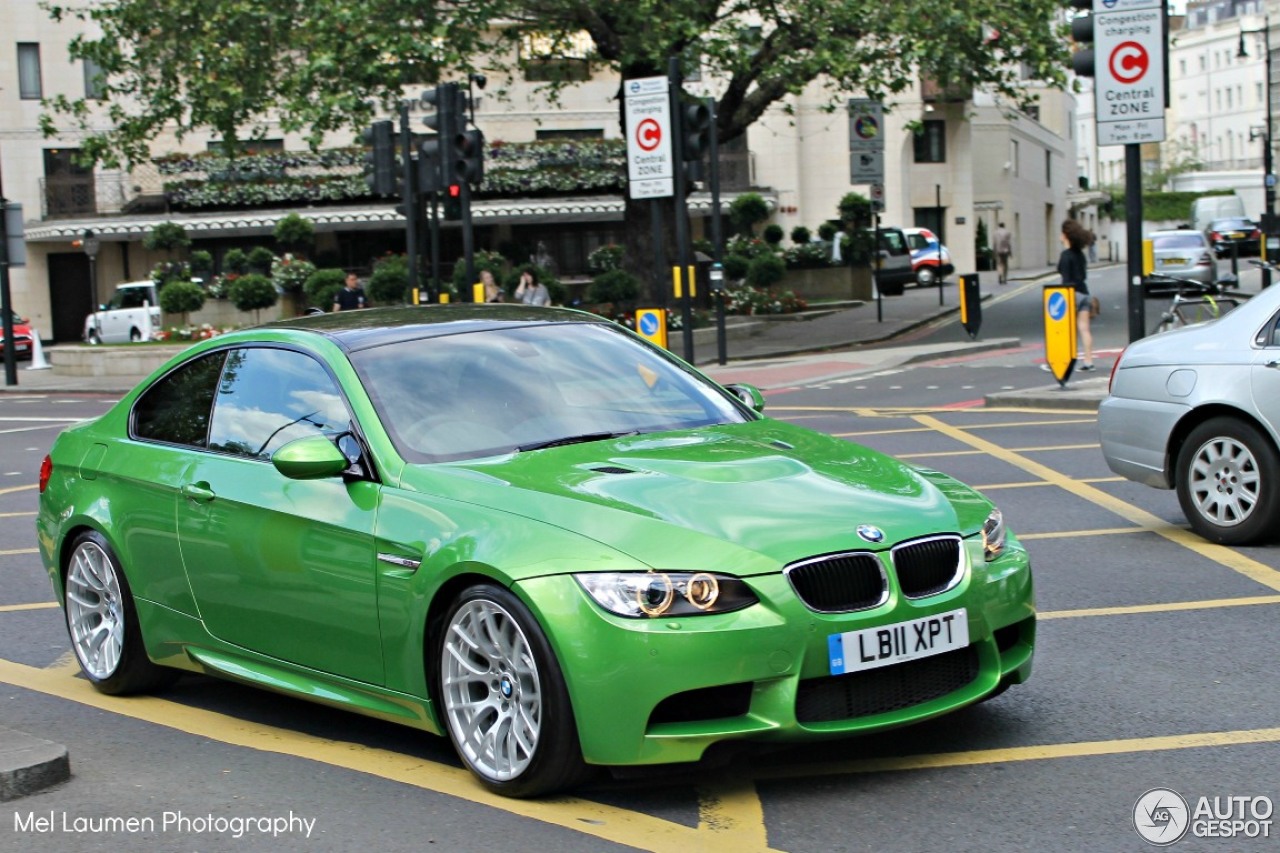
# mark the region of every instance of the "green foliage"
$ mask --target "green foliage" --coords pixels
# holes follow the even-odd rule
[[[274,285],[285,292],[292,293],[300,293],[306,282],[315,271],[315,266],[307,261],[287,253],[284,257],[273,258],[271,269],[271,279]]]
[[[197,311],[203,306],[206,298],[205,290],[191,281],[173,280],[163,285],[158,294],[158,300],[163,311],[172,314],[181,314],[183,318],[183,324],[187,325],[187,316],[190,312]]]
[[[313,222],[294,213],[290,213],[278,222],[273,233],[276,241],[287,248],[297,251],[311,246],[314,242],[315,235]]]
[[[978,218],[975,234],[975,250],[981,255],[989,251],[989,236],[985,220]]]
[[[726,243],[726,253],[742,255],[749,260],[760,256],[774,253],[774,248],[763,240],[759,238],[738,235],[732,238]]]
[[[332,268],[322,268],[314,271],[304,284],[303,288],[309,306],[315,307],[329,311],[334,303],[337,292],[344,287],[346,274],[342,269]]]
[[[191,244],[191,240],[182,226],[172,222],[164,222],[156,225],[143,239],[143,247],[150,251],[163,251],[186,250]]]
[[[786,266],[783,259],[775,255],[770,254],[758,257],[752,260],[749,265],[746,276],[746,282],[749,286],[757,288],[768,288],[780,281],[785,275]]]
[[[150,274],[151,280],[156,283],[158,287],[163,287],[166,283],[174,281],[189,281],[192,277],[191,265],[186,262],[176,261],[162,261],[155,265]]]
[[[821,224],[818,229],[818,238],[824,241],[829,241],[833,240],[838,230],[837,226],[833,223],[828,221]]]
[[[743,255],[734,253],[736,254],[727,254],[724,261],[725,275],[727,280],[742,280],[746,275],[751,259]]]
[[[785,250],[783,254],[784,260],[788,269],[820,268],[832,266],[832,250],[828,244],[819,242],[806,242],[791,247]]]
[[[266,275],[270,275],[274,264],[276,260],[276,256],[269,249],[260,246],[252,249],[248,255],[248,271]]]
[[[377,261],[365,288],[367,298],[372,304],[389,305],[402,304],[405,300],[408,283],[408,260],[406,254],[386,255]]]
[[[191,253],[190,267],[192,275],[207,281],[213,269],[213,258],[210,252],[202,250],[198,250]]]
[[[811,232],[806,226],[797,226],[792,229],[790,236],[791,241],[796,244],[808,244],[811,240]]]
[[[763,232],[763,238],[769,245],[775,248],[780,244],[784,236],[784,232],[781,226],[775,223],[766,226]]]
[[[598,248],[590,253],[588,257],[588,268],[594,275],[622,268],[625,257],[625,251],[622,246],[615,244],[608,244]]]
[[[238,275],[242,275],[249,272],[249,262],[246,254],[242,249],[234,248],[224,254],[222,265],[224,273],[233,273]]]
[[[452,282],[458,292],[464,294],[464,299],[470,299],[473,285],[479,281],[479,273],[486,269],[493,273],[495,281],[500,283],[504,281],[504,269],[506,265],[506,260],[500,253],[489,251],[479,251],[474,253],[473,261],[476,275],[476,282],[466,282],[466,271],[464,259],[459,258],[453,269]]]
[[[632,304],[638,298],[640,291],[640,282],[636,277],[621,268],[602,273],[594,279],[588,289],[587,300],[594,303]]]
[[[255,322],[260,309],[274,307],[279,297],[275,286],[266,275],[251,273],[238,278],[229,286],[228,297],[240,311],[255,311]]]
[[[730,204],[729,218],[732,225],[739,231],[745,234],[752,234],[756,224],[765,220],[770,216],[769,206],[763,196],[754,192],[747,192],[739,196]]]
[[[748,285],[727,290],[726,311],[731,314],[753,315],[794,313],[805,310],[808,306],[806,302],[789,290],[777,291],[770,289],[758,289]]]
[[[856,192],[851,192],[844,195],[838,203],[838,210],[840,219],[846,226],[846,230],[859,230],[870,227],[872,216],[872,209],[870,199]]]
[[[1231,191],[1212,193],[1184,192],[1152,192],[1144,191],[1142,195],[1142,217],[1145,222],[1173,222],[1184,223],[1188,221],[1191,205],[1198,198],[1220,195],[1232,195]],[[1126,195],[1121,191],[1112,191],[1111,217],[1117,221],[1125,221],[1127,213],[1125,205]]]

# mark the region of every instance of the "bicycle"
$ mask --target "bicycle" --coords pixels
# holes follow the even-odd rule
[[[1224,288],[1238,286],[1235,277],[1228,277],[1211,284],[1202,283],[1165,275],[1153,273],[1144,278],[1144,287],[1154,285],[1158,288],[1171,288],[1175,291],[1169,305],[1162,313],[1160,319],[1152,329],[1151,334],[1157,334],[1168,330],[1210,321],[1216,319],[1248,298],[1239,294],[1225,294]]]

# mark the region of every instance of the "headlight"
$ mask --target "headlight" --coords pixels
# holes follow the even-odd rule
[[[982,527],[984,554],[986,561],[994,560],[1002,554],[1006,544],[1006,530],[1001,511],[994,507]]]
[[[759,602],[747,585],[739,579],[705,572],[635,572],[631,573],[586,573],[573,576],[600,606],[612,613],[629,618],[654,618],[668,616],[684,616],[731,612]]]

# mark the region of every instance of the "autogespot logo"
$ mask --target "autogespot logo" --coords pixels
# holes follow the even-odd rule
[[[1174,790],[1163,788],[1154,788],[1143,794],[1135,804],[1133,814],[1134,827],[1143,839],[1154,845],[1165,846],[1173,844],[1183,838],[1189,828],[1190,816],[1186,800]]]

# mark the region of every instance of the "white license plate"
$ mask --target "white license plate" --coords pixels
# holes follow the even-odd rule
[[[28,350],[28,345],[24,343],[17,343],[15,346],[15,351],[24,352]]]
[[[883,626],[830,635],[828,639],[830,672],[835,675],[862,671],[927,657],[966,647],[969,643],[967,611],[962,608],[948,612]]]

